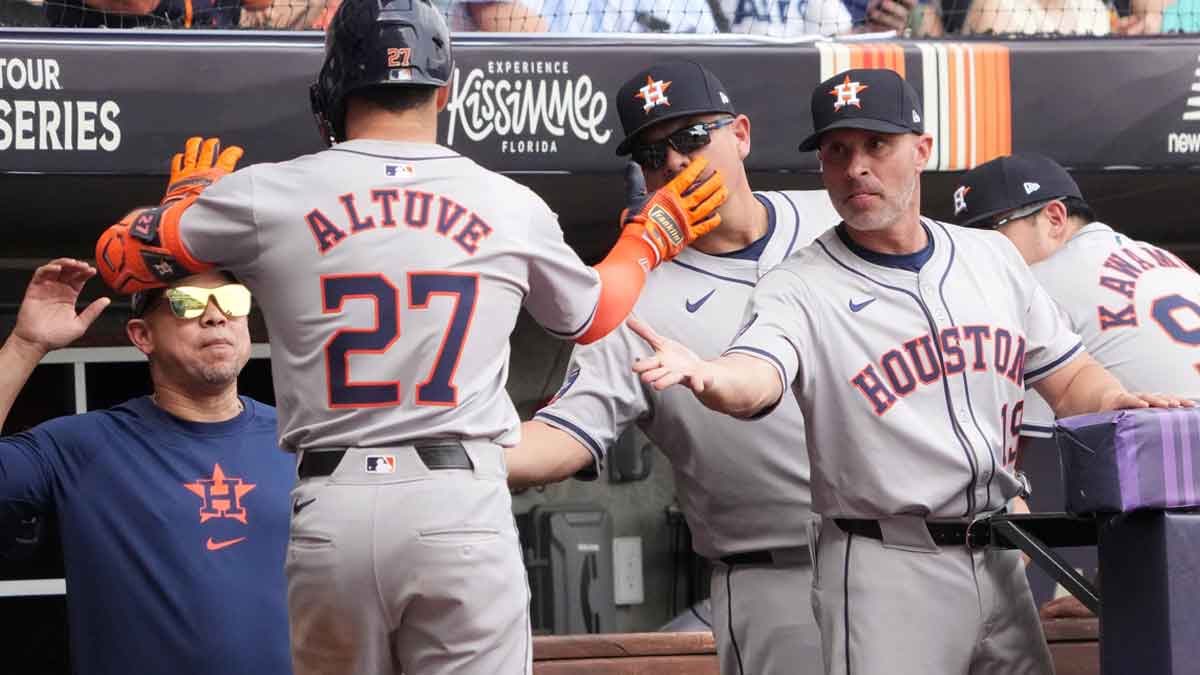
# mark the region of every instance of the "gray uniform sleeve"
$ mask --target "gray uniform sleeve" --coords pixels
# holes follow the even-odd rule
[[[536,419],[563,430],[574,437],[591,451],[594,461],[591,467],[580,472],[578,478],[595,479],[602,468],[606,454],[626,429],[640,418],[651,413],[651,403],[641,382],[631,368],[634,360],[650,353],[649,347],[623,323],[607,336],[589,345],[579,345],[574,348],[563,385],[552,401],[535,415]]]
[[[1052,373],[1084,350],[1080,336],[1072,330],[1069,320],[1058,306],[1026,270],[1025,279],[1031,285],[1030,302],[1027,312],[1026,335],[1025,385],[1028,389],[1033,384]]]
[[[768,362],[777,370],[785,394],[794,383],[805,389],[806,384],[803,380],[803,364],[811,360],[811,346],[816,323],[807,286],[798,275],[781,266],[763,276],[757,285],[746,307],[742,325],[725,354],[738,353],[750,355]],[[769,413],[778,401],[759,414]]]
[[[1046,401],[1033,389],[1028,389],[1026,393],[1022,417],[1021,436],[1031,437],[1048,438],[1053,436],[1055,421],[1056,417]]]
[[[594,318],[600,293],[599,275],[593,269],[585,265],[576,253],[566,244],[556,216],[540,199],[535,198],[531,210],[531,219],[527,254],[529,258],[529,290],[524,302],[525,307],[537,322],[553,335],[562,339],[574,339],[586,331]]]
[[[254,167],[247,167],[222,178],[204,190],[199,197],[183,214],[180,225],[181,239],[188,250],[196,259],[235,271],[254,262],[259,255],[260,245],[254,207]]]

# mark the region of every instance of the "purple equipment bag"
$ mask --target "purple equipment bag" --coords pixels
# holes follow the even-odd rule
[[[1055,434],[1062,462],[1068,512],[1078,514],[1200,506],[1200,408],[1125,410],[1077,416],[1058,420]]]

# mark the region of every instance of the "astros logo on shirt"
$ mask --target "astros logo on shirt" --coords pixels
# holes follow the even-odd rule
[[[211,478],[201,478],[192,483],[185,483],[184,487],[202,499],[202,504],[199,510],[200,522],[203,523],[213,518],[228,518],[236,520],[243,524],[247,524],[247,512],[240,499],[257,486],[247,483],[241,478],[227,477],[218,462],[214,467]]]

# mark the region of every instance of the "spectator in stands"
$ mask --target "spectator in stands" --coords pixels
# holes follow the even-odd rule
[[[970,2],[962,28],[962,34],[1086,35],[1099,36],[1112,33],[1112,17],[1108,5],[1102,0],[974,0]]]
[[[572,33],[653,32],[709,34],[726,33],[762,35],[774,37],[796,37],[893,30],[900,34],[909,26],[910,14],[918,0],[794,0],[781,2],[776,0],[541,0],[540,13],[549,20],[551,31]]]
[[[544,32],[548,30],[548,22],[521,0],[435,0],[435,4],[447,17],[451,30],[462,32]],[[240,26],[244,28],[267,29],[324,29],[332,18],[339,4],[339,0],[265,0],[261,8],[241,14]]]
[[[76,28],[93,28],[97,27],[120,28],[152,27],[165,28],[229,28],[238,26],[242,9],[254,11],[266,8],[272,0],[46,0],[44,4],[47,22],[50,26]]]
[[[237,377],[249,356],[249,291],[220,273],[211,272],[186,278],[175,287],[134,295],[134,315],[125,326],[131,342],[149,358],[153,393],[108,409],[50,420],[26,432],[0,437],[0,531],[11,532],[11,522],[54,511],[59,515],[69,599],[68,612],[72,671],[79,674],[186,673],[285,675],[291,673],[284,568],[290,516],[289,494],[295,477],[294,457],[277,449],[275,409],[237,394]],[[0,426],[41,357],[78,339],[109,303],[99,298],[77,314],[75,307],[81,288],[97,271],[81,260],[59,259],[37,268],[20,307],[15,327],[0,349]]]

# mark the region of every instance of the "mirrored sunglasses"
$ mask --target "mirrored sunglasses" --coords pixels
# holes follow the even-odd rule
[[[711,131],[732,124],[736,118],[728,117],[714,121],[699,123],[678,129],[663,139],[649,143],[637,143],[631,147],[632,159],[644,168],[651,169],[661,168],[666,162],[668,145],[681,154],[688,155],[708,145],[711,141]]]
[[[227,284],[214,288],[206,288],[182,286],[166,289],[164,296],[171,311],[179,319],[193,319],[203,315],[211,297],[223,313],[230,317],[246,317],[251,311],[251,292],[242,284]]]

